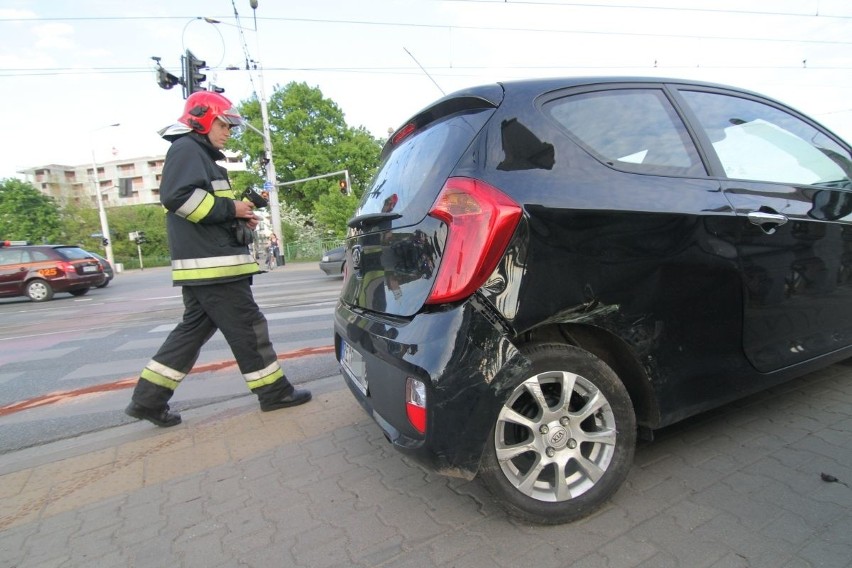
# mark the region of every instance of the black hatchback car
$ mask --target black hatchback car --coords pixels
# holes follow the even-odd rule
[[[349,224],[345,279],[335,314],[335,344],[345,381],[393,445],[439,473],[470,478],[478,475],[512,514],[537,523],[565,523],[595,511],[621,486],[631,466],[636,438],[682,419],[852,356],[852,155],[848,144],[807,116],[765,96],[721,85],[661,79],[573,78],[522,81],[488,85],[449,95],[415,115],[391,136],[383,150],[381,166]]]

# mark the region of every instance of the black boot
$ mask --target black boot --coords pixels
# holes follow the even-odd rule
[[[168,405],[160,409],[156,410],[145,407],[135,402],[131,402],[125,410],[126,414],[134,418],[146,420],[160,427],[170,427],[180,424],[182,420],[180,415],[169,411]]]
[[[260,401],[260,407],[263,412],[271,411],[283,408],[301,405],[311,400],[312,396],[311,392],[305,389],[297,389],[293,388],[289,394],[273,399]]]

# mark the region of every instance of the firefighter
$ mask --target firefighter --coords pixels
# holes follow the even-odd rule
[[[284,375],[269,337],[267,321],[254,300],[251,288],[252,277],[261,271],[248,248],[258,221],[251,202],[238,199],[228,180],[227,171],[215,162],[225,157],[221,152],[234,129],[243,126],[243,119],[228,99],[216,92],[198,91],[186,98],[184,111],[177,123],[158,132],[172,144],[166,155],[160,186],[160,199],[165,208],[173,284],[181,287],[185,310],[182,319],[142,371],[126,413],[134,418],[147,420],[161,427],[169,427],[181,423],[180,415],[170,410],[168,403],[178,386],[194,365],[204,344],[217,330],[221,330],[231,349],[248,388],[257,395],[262,412],[303,404],[312,398],[308,390],[294,388]]]

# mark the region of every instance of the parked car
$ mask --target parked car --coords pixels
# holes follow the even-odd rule
[[[329,250],[324,253],[319,264],[320,269],[326,274],[332,276],[343,276],[344,265],[345,247],[341,246]]]
[[[90,252],[92,251],[87,251],[88,254],[94,258],[100,263],[104,273],[105,279],[103,283],[97,286],[97,288],[103,288],[107,286],[111,281],[114,277],[114,272],[113,268],[111,264],[107,259],[96,253]]]
[[[393,445],[438,473],[481,479],[511,513],[531,522],[561,524],[596,511],[623,483],[631,466],[637,435],[650,438],[654,430],[852,356],[852,154],[847,143],[809,117],[768,97],[736,88],[705,83],[645,78],[575,78],[519,81],[481,86],[446,96],[412,117],[390,137],[383,149],[380,168],[351,220],[345,259],[347,270],[334,318],[336,353],[347,384]]]
[[[0,297],[19,296],[27,296],[34,302],[49,301],[58,292],[67,292],[75,296],[85,295],[90,288],[102,285],[106,279],[101,265],[85,251],[76,246],[60,245],[13,245],[7,241],[0,243]]]

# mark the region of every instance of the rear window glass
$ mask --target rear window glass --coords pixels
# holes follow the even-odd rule
[[[706,173],[697,151],[684,125],[664,93],[658,89],[620,89],[582,93],[562,98],[548,103],[545,108],[549,115],[583,145],[600,159],[610,165],[633,171],[650,173],[701,176]]]
[[[355,216],[393,212],[403,216],[401,223],[405,224],[418,221],[426,213],[463,153],[493,113],[491,108],[454,114],[432,123],[405,140],[386,157],[363,197]]]
[[[91,256],[85,251],[79,248],[75,247],[61,247],[55,249],[62,257],[68,260],[75,260],[91,258]]]

